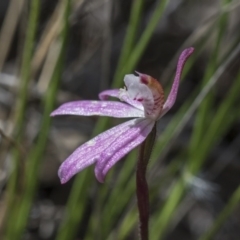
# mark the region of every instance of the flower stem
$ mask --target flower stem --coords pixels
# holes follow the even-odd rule
[[[136,191],[138,207],[139,212],[140,232],[140,239],[143,240],[148,240],[148,232],[149,210],[149,195],[148,186],[146,178],[146,173],[147,167],[153,147],[156,135],[156,124],[155,124],[153,129],[146,139],[142,144],[140,147],[139,157],[137,165],[136,180]]]

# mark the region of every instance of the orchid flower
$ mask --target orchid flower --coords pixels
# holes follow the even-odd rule
[[[72,115],[91,116],[95,115],[102,116],[106,116],[118,118],[133,118],[133,119],[116,126],[104,132],[80,146],[63,162],[59,169],[59,177],[62,184],[67,182],[70,178],[90,165],[95,164],[95,176],[99,182],[103,182],[108,171],[121,159],[128,153],[143,142],[151,131],[158,120],[171,109],[175,102],[178,90],[181,74],[185,63],[187,59],[193,52],[194,48],[188,48],[183,51],[179,58],[175,78],[167,100],[164,103],[164,92],[159,82],[155,79],[145,74],[138,73],[138,76],[131,74],[125,76],[124,81],[126,87],[122,89],[116,89],[103,91],[99,95],[100,101],[79,101],[69,102],[62,105],[57,109],[51,113],[51,116],[62,115]],[[107,97],[115,97],[121,101],[109,101]]]

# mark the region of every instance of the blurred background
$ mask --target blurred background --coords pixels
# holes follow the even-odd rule
[[[85,239],[107,240],[138,239],[138,216],[135,194],[135,170],[138,151],[134,151],[111,170],[104,184],[99,184],[94,176],[93,166],[88,168],[64,185],[60,184],[57,173],[60,163],[81,144],[97,134],[112,126],[118,124],[121,120],[94,117],[81,117],[65,116],[52,119],[48,116],[52,110],[64,102],[83,99],[97,99],[100,91],[109,88],[122,88],[124,75],[138,71],[152,76],[160,81],[167,96],[174,77],[178,56],[185,47],[194,47],[195,51],[188,61],[185,67],[176,104],[171,111],[158,122],[157,139],[148,170],[148,178],[151,205],[150,226],[150,239],[199,240],[215,239],[220,240],[238,240],[240,235],[240,158],[240,110],[240,0],[130,0],[0,0],[0,210],[0,239],[15,240],[19,239],[30,240],[66,240]]]

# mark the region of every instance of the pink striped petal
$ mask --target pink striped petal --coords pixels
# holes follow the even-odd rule
[[[144,112],[124,103],[113,101],[76,101],[72,102],[69,102],[62,105],[57,109],[51,113],[51,116],[62,115],[73,115],[90,116],[95,115],[102,116],[106,116],[120,118],[142,117],[144,117]]]
[[[164,115],[171,109],[175,102],[177,95],[179,84],[181,76],[185,63],[192,53],[194,52],[194,48],[190,47],[192,48],[185,49],[181,54],[178,61],[177,68],[174,81],[170,92],[166,101],[164,104],[162,112],[160,117],[162,117]]]
[[[100,100],[107,100],[109,96],[110,97],[114,97],[119,98],[119,94],[120,90],[118,89],[109,89],[111,90],[107,90],[103,91],[98,95]]]
[[[155,123],[155,122],[149,119],[139,119],[134,126],[121,134],[105,151],[101,153],[100,158],[96,163],[95,170],[95,175],[99,182],[104,182],[105,177],[107,173],[112,167],[114,165],[128,153],[134,148],[143,142],[151,131]]]
[[[144,121],[141,119],[134,119],[129,121],[128,121],[114,127],[100,134],[94,138],[85,143],[75,150],[61,165],[59,169],[58,174],[62,184],[66,182],[77,173],[81,171],[90,165],[96,162],[100,157],[101,153],[105,151],[117,138],[134,126],[135,126],[137,121]]]

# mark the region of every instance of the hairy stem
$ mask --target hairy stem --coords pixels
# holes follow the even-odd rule
[[[155,123],[153,130],[142,144],[140,147],[139,157],[137,165],[136,180],[136,191],[138,207],[139,212],[140,232],[140,239],[143,240],[148,240],[148,232],[149,210],[149,195],[148,186],[146,178],[146,172],[148,163],[150,158],[154,143],[156,135],[156,125]]]

